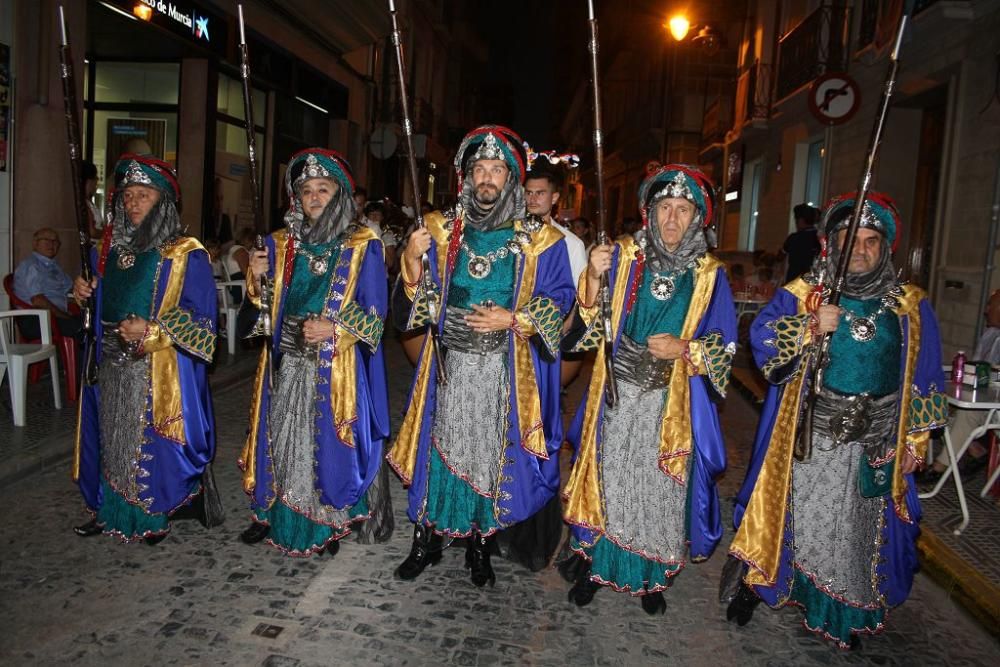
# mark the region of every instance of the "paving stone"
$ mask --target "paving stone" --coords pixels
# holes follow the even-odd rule
[[[405,516],[405,492],[398,483],[392,485],[397,531],[386,545],[362,545],[346,539],[337,558],[290,559],[265,544],[246,546],[237,539],[250,517],[235,462],[245,433],[249,386],[244,382],[214,395],[219,447],[215,473],[228,515],[226,523],[209,532],[194,521],[175,521],[170,537],[155,547],[122,544],[105,536],[79,540],[69,530],[84,519],[78,492],[68,480],[68,460],[0,488],[6,518],[0,524],[0,664],[119,665],[393,665],[631,665],[648,664],[725,665],[993,665],[998,644],[929,578],[918,574],[911,599],[890,616],[885,634],[865,640],[861,656],[841,652],[801,629],[799,612],[759,609],[752,623],[743,629],[724,622],[724,608],[716,602],[718,579],[731,531],[724,535],[720,549],[707,563],[687,567],[667,595],[668,614],[651,618],[633,598],[602,589],[590,606],[580,609],[566,601],[567,585],[553,568],[535,574],[495,558],[496,588],[475,589],[463,567],[464,543],[445,550],[443,561],[412,583],[393,579],[393,570],[408,552],[412,533]],[[725,405],[723,419],[732,467],[720,484],[727,526],[732,497],[741,481],[757,416],[746,401],[735,395]],[[394,424],[397,428],[406,389],[394,376],[405,371],[405,360],[389,357]],[[273,639],[251,634],[261,623],[282,628]]]

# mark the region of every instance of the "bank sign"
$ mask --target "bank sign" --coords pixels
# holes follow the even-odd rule
[[[224,56],[226,52],[227,25],[224,19],[213,12],[208,11],[194,2],[179,0],[115,0],[111,3],[137,19],[154,24],[195,44]]]

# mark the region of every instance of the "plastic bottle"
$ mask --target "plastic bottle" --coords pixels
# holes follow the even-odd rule
[[[964,368],[966,361],[966,352],[959,350],[953,359],[951,373],[951,382],[955,384],[961,384],[964,377]]]

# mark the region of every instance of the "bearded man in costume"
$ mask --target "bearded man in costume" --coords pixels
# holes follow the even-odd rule
[[[709,558],[723,532],[715,480],[725,470],[726,458],[715,402],[725,397],[736,339],[735,311],[723,264],[708,252],[707,228],[713,218],[712,184],[702,172],[686,165],[672,164],[659,167],[644,180],[638,192],[643,229],[614,243],[594,248],[579,287],[580,314],[587,327],[575,349],[598,349],[589,390],[574,419],[568,439],[576,449],[575,465],[565,491],[565,520],[572,525],[573,548],[584,561],[568,597],[580,606],[588,605],[601,584],[640,597],[643,609],[650,614],[665,612],[664,592],[689,559],[699,561]],[[603,336],[598,295],[601,277],[607,271],[610,288],[615,371],[620,398],[615,407],[607,407]]]
[[[240,536],[248,545],[265,539],[288,555],[335,554],[353,525],[377,515],[368,527],[379,541],[389,538],[392,521],[386,474],[380,475],[384,439],[389,435],[388,394],[381,341],[388,299],[383,246],[376,233],[355,221],[354,182],[346,160],[334,151],[311,147],[292,156],[285,175],[290,207],[285,216],[286,228],[268,236],[265,249],[253,252],[247,284],[249,300],[258,308],[269,305],[274,331],[262,350],[255,382],[248,436],[240,459],[244,489],[250,496],[254,522]],[[266,278],[272,296],[270,305],[261,300],[261,277]]]
[[[206,372],[215,350],[217,314],[214,280],[208,254],[196,239],[182,235],[178,209],[180,190],[170,165],[152,157],[124,154],[114,169],[113,222],[105,226],[102,246],[95,254],[97,274],[89,286],[81,276],[74,281],[74,297],[80,304],[93,294],[96,305],[95,326],[99,383],[82,387],[73,472],[93,521],[74,529],[79,536],[112,533],[127,541],[143,539],[151,545],[163,540],[169,531],[168,516],[201,496],[203,476],[215,453],[214,424]]]
[[[496,581],[490,561],[491,535],[534,514],[559,490],[558,450],[562,441],[559,407],[559,341],[563,320],[573,301],[573,287],[566,243],[557,229],[525,214],[524,194],[525,158],[522,139],[505,127],[487,125],[472,131],[463,140],[454,161],[460,189],[457,210],[427,215],[425,228],[414,230],[403,256],[402,271],[392,305],[401,331],[429,325],[437,328],[447,352],[443,360],[434,355],[430,331],[425,338],[403,424],[388,459],[409,489],[408,517],[416,524],[411,552],[395,573],[402,579],[412,579],[441,558],[442,535],[470,538],[466,561],[476,587]],[[421,255],[427,252],[432,290],[422,276]],[[448,384],[439,385],[435,376],[439,364],[444,362]],[[430,322],[427,300],[436,299],[438,320]]]
[[[906,600],[918,562],[915,546],[921,512],[912,474],[924,461],[930,430],[945,426],[947,415],[937,322],[923,289],[897,281],[891,255],[901,222],[894,202],[887,196],[872,192],[865,201],[839,308],[825,303],[823,284],[835,274],[856,194],[837,196],[826,206],[823,223],[825,249],[810,273],[783,286],[750,327],[754,359],[770,383],[747,476],[737,498],[734,516],[737,532],[729,553],[746,563],[747,572],[726,616],[744,625],[761,599],[774,608],[790,604],[803,608],[803,626],[847,648],[860,647],[859,633],[876,633],[882,630],[887,610]],[[800,419],[811,379],[804,376],[806,351],[825,334],[831,334],[828,361],[810,419]],[[799,430],[811,428],[811,457],[792,458]]]

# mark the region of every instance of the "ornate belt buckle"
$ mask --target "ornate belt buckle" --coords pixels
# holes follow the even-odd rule
[[[858,441],[868,432],[872,424],[871,412],[872,406],[872,399],[864,393],[856,396],[848,397],[845,405],[834,415],[830,419],[829,425],[831,434],[838,444]]]

